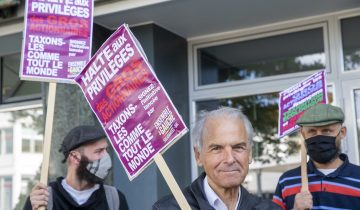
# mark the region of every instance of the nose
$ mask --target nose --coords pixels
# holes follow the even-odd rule
[[[225,148],[224,153],[224,161],[229,164],[231,164],[235,162],[235,157],[234,159],[232,148]]]

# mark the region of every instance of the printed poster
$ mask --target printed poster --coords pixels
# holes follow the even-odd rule
[[[125,169],[130,180],[131,180],[141,173],[151,162],[155,154],[165,150],[188,131],[181,117],[161,84],[157,78],[151,66],[148,62],[140,46],[127,25],[122,25],[114,32],[91,59],[84,69],[75,79],[76,83],[80,86],[90,106],[102,125],[120,161]]]
[[[94,1],[90,0],[27,0],[25,15],[25,28],[23,36],[23,47],[20,74],[20,79],[28,80],[73,83],[76,75],[83,69],[90,58],[91,54],[92,29],[93,21],[93,7]]]
[[[319,103],[327,103],[327,94],[325,78],[325,69],[312,75],[306,79],[283,91],[279,95],[279,123],[278,134],[280,138],[296,130],[299,126],[296,125],[296,121],[302,114],[305,111],[309,108]]]

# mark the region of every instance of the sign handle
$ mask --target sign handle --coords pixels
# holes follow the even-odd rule
[[[48,181],[48,173],[49,163],[51,144],[53,121],[55,103],[56,91],[56,83],[52,82],[50,84],[49,82],[49,87],[47,105],[46,122],[45,126],[45,130],[43,146],[43,160],[41,169],[41,173],[40,182],[46,185],[47,185]],[[39,210],[43,210],[47,209],[43,206],[39,208]]]
[[[163,157],[160,153],[158,153],[154,155],[154,159],[159,169],[168,185],[175,198],[179,205],[181,209],[182,210],[191,210],[191,209],[181,190],[173,176],[165,161]]]
[[[302,140],[301,143],[301,180],[302,184],[301,191],[303,192],[307,192],[309,191],[308,186],[307,166],[307,155],[305,147],[305,140]]]

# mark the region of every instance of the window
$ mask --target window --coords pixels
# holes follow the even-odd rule
[[[31,140],[29,139],[22,139],[22,152],[30,152],[30,146]]]
[[[5,176],[7,177],[0,177],[0,198],[0,209],[12,209],[12,177]]]
[[[342,42],[343,50],[343,61],[344,69],[345,71],[358,70],[360,69],[360,43],[359,39],[360,35],[360,16],[350,18],[342,19],[341,22]]]
[[[34,147],[34,152],[37,153],[42,153],[43,147],[43,142],[40,140],[35,140],[34,143],[35,144]]]
[[[13,152],[13,130],[11,128],[7,128],[3,130],[5,135],[4,134],[5,149],[5,153],[8,154],[12,154]]]
[[[19,76],[20,64],[20,57],[21,57],[20,53],[15,53],[17,54],[8,55],[0,57],[1,84],[1,94],[0,103],[5,103],[16,102],[35,99],[41,99],[41,82],[28,81],[20,80]]]
[[[204,85],[228,82],[240,80],[251,80],[269,76],[316,70],[324,69],[326,65],[325,58],[323,32],[323,28],[315,28],[306,30],[245,41],[236,42],[217,46],[198,48],[197,52],[198,62],[198,85]]]
[[[0,128],[0,155],[3,154],[12,154],[13,152],[13,133],[12,128]]]
[[[254,140],[253,155],[256,160],[266,162],[271,159],[277,161],[281,161],[285,156],[298,152],[299,146],[297,143],[298,138],[296,133],[288,135],[284,141],[279,139],[277,135],[278,123],[278,93],[265,93],[267,94],[248,95],[250,96],[228,98],[212,100],[200,101],[196,103],[196,111],[206,110],[210,111],[222,106],[234,107],[242,110],[244,114],[248,117],[254,128]],[[333,89],[331,85],[327,89],[327,96],[330,104],[333,102]]]

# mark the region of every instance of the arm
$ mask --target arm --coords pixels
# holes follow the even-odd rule
[[[47,188],[47,186],[41,183],[39,183],[35,185],[32,190],[29,197],[26,202],[23,209],[26,210],[36,210],[40,207],[43,206],[47,206],[48,202],[48,198],[49,194]]]
[[[272,201],[283,209],[287,209],[287,208],[282,196],[282,187],[280,183],[278,182]]]

